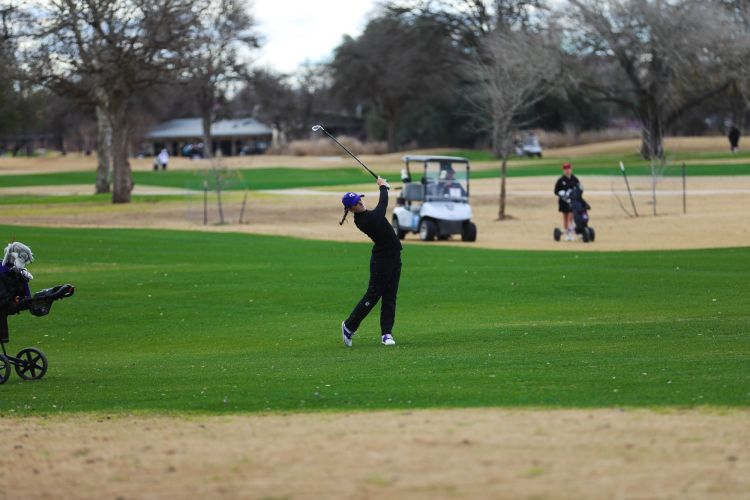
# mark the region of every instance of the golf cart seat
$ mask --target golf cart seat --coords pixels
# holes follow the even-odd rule
[[[424,201],[424,185],[419,183],[409,183],[404,185],[403,194],[403,198],[408,201]]]

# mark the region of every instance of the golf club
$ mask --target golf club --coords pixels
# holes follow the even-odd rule
[[[312,126],[312,130],[316,132],[321,130],[337,144],[343,149],[358,162],[361,166],[375,178],[380,177],[371,170],[361,161],[347,148],[342,144],[320,124]],[[391,187],[386,183],[387,188]]]

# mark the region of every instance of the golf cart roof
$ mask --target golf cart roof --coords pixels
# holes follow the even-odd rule
[[[456,162],[469,163],[469,159],[462,157],[449,156],[429,155],[407,155],[402,158],[403,161],[408,162],[417,162],[440,161],[449,161]]]

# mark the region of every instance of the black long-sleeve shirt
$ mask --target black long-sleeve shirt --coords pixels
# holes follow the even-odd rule
[[[580,188],[580,183],[578,179],[575,175],[571,174],[570,179],[564,175],[560,176],[556,182],[554,189],[554,193],[559,196],[559,191],[566,191],[574,186],[579,186]]]
[[[368,210],[359,213],[355,213],[354,218],[355,225],[373,241],[374,245],[372,251],[374,257],[397,257],[402,248],[401,244],[391,225],[386,218],[386,213],[388,202],[388,190],[385,186],[381,186],[378,204],[373,210]]]

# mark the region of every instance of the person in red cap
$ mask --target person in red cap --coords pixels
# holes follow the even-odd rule
[[[563,217],[563,227],[566,232],[566,240],[572,240],[574,237],[573,214],[570,204],[564,198],[567,191],[575,186],[580,187],[580,183],[577,177],[572,174],[572,164],[567,162],[562,165],[563,174],[556,182],[554,192],[558,197],[559,209]]]
[[[392,334],[396,309],[396,300],[402,266],[400,254],[402,247],[398,237],[386,217],[386,212],[388,201],[388,186],[385,180],[378,176],[377,181],[380,191],[378,204],[372,211],[367,209],[362,199],[364,195],[351,192],[345,193],[341,200],[345,210],[340,225],[344,222],[349,212],[354,213],[354,221],[357,228],[368,236],[374,242],[370,263],[370,277],[367,290],[362,298],[356,305],[347,319],[342,322],[341,329],[344,344],[348,347],[352,347],[352,339],[360,324],[382,298],[380,318],[381,343],[386,346],[392,346],[396,343]]]

